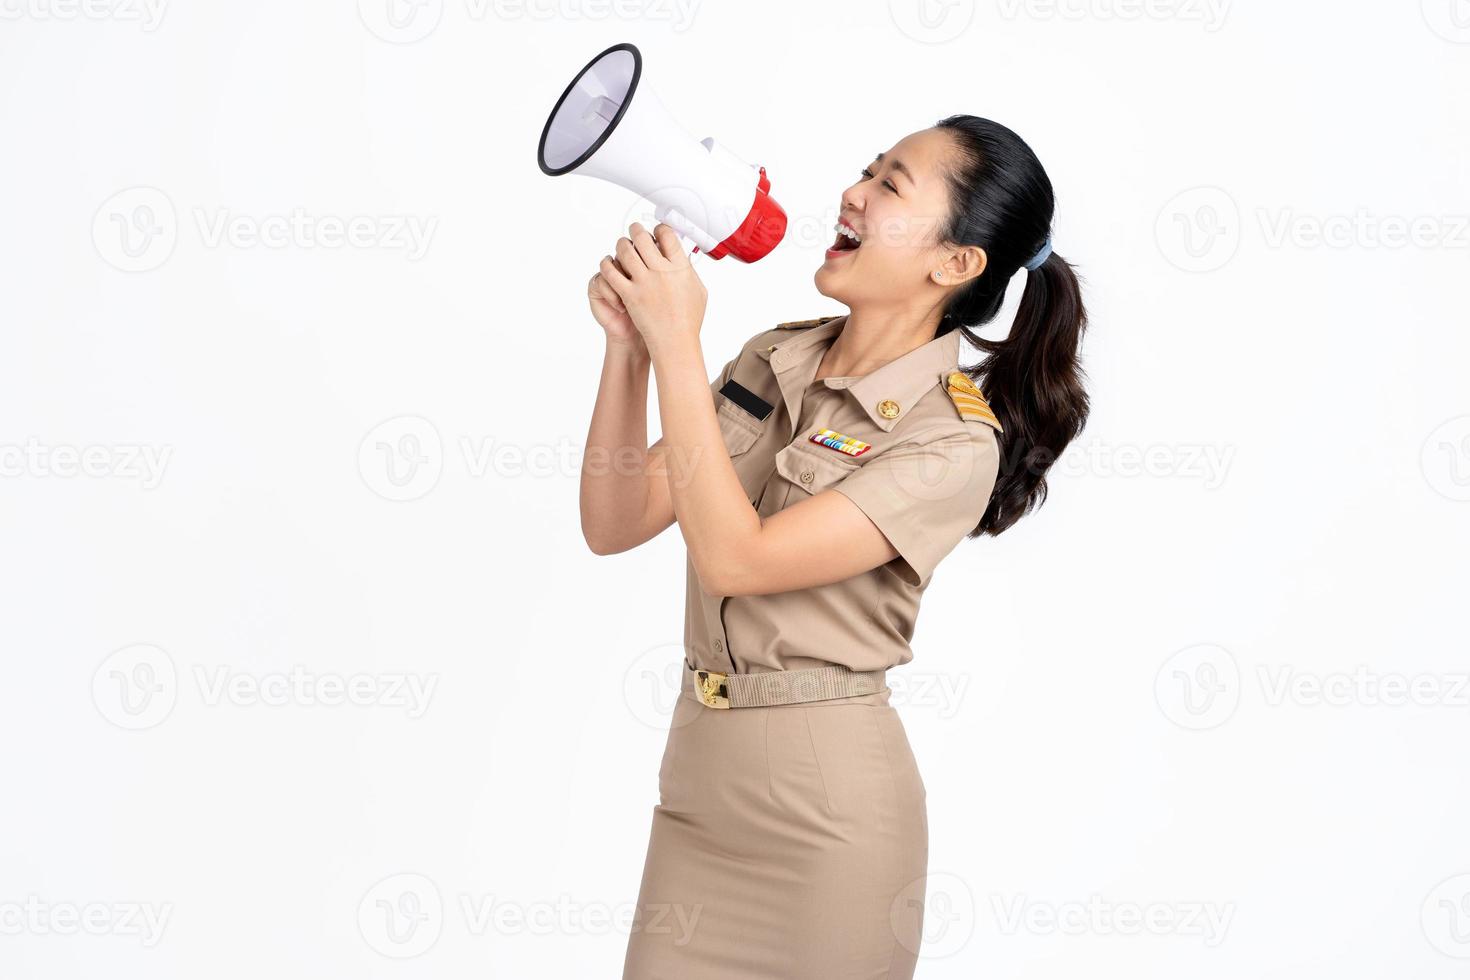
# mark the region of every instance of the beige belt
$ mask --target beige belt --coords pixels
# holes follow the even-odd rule
[[[685,660],[686,668],[694,673],[693,683],[694,691],[704,705],[714,708],[730,708],[785,705],[873,694],[886,688],[886,669],[858,672],[840,665],[794,670],[747,673],[729,673],[696,669]]]

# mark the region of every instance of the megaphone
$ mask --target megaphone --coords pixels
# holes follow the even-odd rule
[[[584,66],[562,93],[543,127],[537,150],[539,168],[550,177],[573,173],[602,179],[633,191],[656,204],[655,216],[714,259],[728,255],[752,263],[769,253],[783,238],[787,223],[785,212],[769,194],[770,183],[764,168],[748,164],[710,138],[696,140],[679,126],[649,86],[641,86],[643,56],[635,45],[623,42],[606,49]]]

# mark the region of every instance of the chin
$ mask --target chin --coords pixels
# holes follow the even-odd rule
[[[815,271],[813,280],[817,293],[846,305],[845,292],[840,285],[841,276],[823,266]]]

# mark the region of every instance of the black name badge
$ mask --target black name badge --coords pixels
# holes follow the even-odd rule
[[[731,378],[718,392],[758,420],[762,421],[773,411],[773,406]]]

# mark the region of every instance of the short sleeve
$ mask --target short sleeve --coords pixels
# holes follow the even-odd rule
[[[991,427],[972,422],[962,431],[945,433],[890,448],[832,487],[854,502],[893,545],[906,567],[901,574],[913,586],[926,582],[939,562],[977,527],[989,503],[999,471],[999,443]]]

